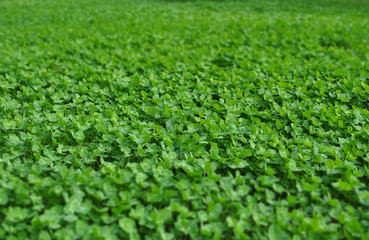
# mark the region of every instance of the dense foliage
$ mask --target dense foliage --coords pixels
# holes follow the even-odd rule
[[[0,5],[0,239],[248,239],[369,239],[369,40],[369,2],[356,0],[292,1],[114,1],[1,0]]]

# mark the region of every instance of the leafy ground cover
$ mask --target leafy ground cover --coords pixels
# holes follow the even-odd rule
[[[84,1],[1,0],[0,8],[0,239],[295,239],[369,239],[369,218],[369,124],[369,2],[340,0],[306,1]]]

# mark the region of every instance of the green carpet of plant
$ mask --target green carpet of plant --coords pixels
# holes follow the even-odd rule
[[[357,0],[194,1],[142,0],[90,0],[0,0],[0,239],[107,239],[272,239],[369,239],[369,2]]]

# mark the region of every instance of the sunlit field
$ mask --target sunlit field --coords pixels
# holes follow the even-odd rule
[[[72,0],[0,0],[0,239],[41,239],[103,239],[162,240],[193,239],[268,239],[272,240],[335,239],[369,239],[369,1],[351,0],[278,0],[246,1]]]

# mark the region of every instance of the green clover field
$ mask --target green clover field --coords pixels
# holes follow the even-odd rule
[[[251,239],[270,240],[369,239],[369,1],[364,0],[36,0],[0,0],[0,240],[94,239],[109,240],[186,240],[193,239],[232,240]]]

